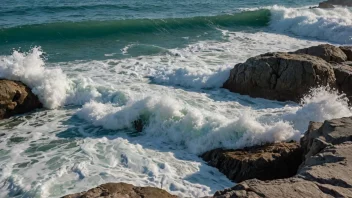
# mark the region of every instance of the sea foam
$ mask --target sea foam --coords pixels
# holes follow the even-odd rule
[[[312,9],[306,8],[288,8],[281,6],[274,6],[270,8],[271,13],[271,17],[270,28],[276,32],[285,32],[292,33],[298,36],[328,41],[340,44],[352,44],[352,12],[351,8],[344,8],[340,7],[332,9],[322,9],[316,8]]]

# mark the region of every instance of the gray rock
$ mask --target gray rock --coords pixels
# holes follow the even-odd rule
[[[11,116],[28,112],[33,110],[37,108],[41,108],[42,106],[37,96],[32,93],[30,88],[29,88],[21,82],[8,80],[0,80],[0,119],[7,118]]]
[[[136,187],[130,184],[122,183],[108,183],[99,186],[95,188],[89,190],[85,192],[75,194],[67,195],[61,198],[176,198],[177,196],[169,194],[167,191],[153,187]]]
[[[320,85],[329,85],[333,87],[335,86],[335,76],[331,65],[322,59],[318,57],[302,54],[278,53],[268,53],[248,59],[245,63],[238,64],[231,70],[229,79],[225,83],[223,87],[237,93],[258,97],[283,101],[291,100],[298,102],[303,95],[307,94],[312,87],[316,87]]]

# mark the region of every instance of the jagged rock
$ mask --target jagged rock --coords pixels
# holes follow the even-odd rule
[[[304,151],[305,159],[308,159],[313,156],[317,154],[326,147],[330,145],[335,145],[343,143],[343,142],[352,141],[352,118],[347,117],[345,118],[335,119],[326,121],[323,123],[311,122],[309,126],[307,131],[304,136],[301,140],[301,145]]]
[[[217,168],[230,179],[236,182],[240,182],[249,179],[256,178],[262,180],[268,180],[291,177],[296,174],[298,167],[301,163],[302,151],[298,143],[292,142],[290,143],[282,143],[270,144],[263,146],[257,146],[235,150],[230,150],[216,149],[205,153],[201,156],[208,164]]]
[[[304,151],[304,162],[300,167],[296,176],[290,178],[267,181],[262,181],[255,179],[244,181],[232,188],[216,192],[214,198],[256,197],[284,197],[288,198],[305,197],[352,197],[352,117],[344,118],[329,120],[323,123],[311,122],[307,131],[301,141],[301,145]]]
[[[249,59],[244,63],[237,64],[231,71],[229,79],[225,82],[223,87],[230,90],[230,91],[252,96],[253,97],[260,97],[268,99],[272,99],[281,101],[285,101],[289,100],[298,102],[303,95],[307,94],[312,87],[316,87],[320,85],[329,85],[333,87],[335,86],[335,76],[331,65],[322,59],[318,57],[302,54],[284,53],[280,52],[278,53],[269,53],[257,56]]]
[[[21,82],[8,80],[0,80],[0,119],[7,118],[14,115],[28,112],[33,110],[37,108],[41,108],[42,106],[37,96],[33,94],[29,88]]]
[[[75,194],[67,195],[61,198],[177,198],[177,196],[169,194],[167,191],[153,187],[136,187],[130,184],[122,183],[108,183],[99,186],[95,188],[89,190],[85,192]]]
[[[352,46],[341,46],[340,49],[346,54],[347,58],[348,61],[352,61]]]
[[[314,46],[307,48],[301,49],[294,52],[292,53],[301,54],[306,54],[322,58],[323,59],[328,62],[335,62],[339,63],[347,61],[347,56],[341,48],[331,45],[327,44],[323,44],[323,45]]]

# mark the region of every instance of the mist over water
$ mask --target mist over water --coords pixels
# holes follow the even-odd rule
[[[298,140],[307,127],[309,121],[319,121],[352,115],[345,97],[326,87],[314,88],[300,103],[271,101],[232,93],[221,88],[234,65],[250,57],[271,51],[291,51],[323,43],[352,44],[352,24],[348,17],[352,13],[350,9],[340,8],[328,10],[308,9],[307,5],[317,3],[313,1],[273,5],[281,2],[265,1],[260,5],[254,1],[237,1],[233,9],[226,9],[227,1],[210,1],[200,4],[189,2],[189,10],[184,8],[186,3],[182,1],[168,5],[148,2],[139,6],[134,1],[118,4],[107,1],[103,3],[89,1],[84,4],[39,4],[35,7],[10,3],[0,9],[4,19],[0,25],[0,78],[22,81],[30,87],[44,105],[44,109],[31,113],[14,117],[0,122],[0,183],[0,197],[57,197],[85,190],[106,182],[125,182],[141,186],[155,186],[182,197],[197,197],[211,195],[216,191],[235,185],[216,169],[208,166],[197,155],[215,148],[237,148],[277,141]],[[103,13],[114,10],[125,10],[126,18],[121,14],[113,17]],[[143,124],[143,133],[137,133],[134,126],[136,120]],[[171,16],[162,11],[168,6],[175,6]],[[25,16],[32,17],[32,23],[25,24],[20,19]],[[143,9],[146,14],[142,16],[128,17],[132,13],[143,13]],[[40,9],[38,16],[31,15]],[[211,7],[217,8],[207,14]],[[56,14],[62,21],[55,19]],[[72,13],[78,13],[76,19]]]

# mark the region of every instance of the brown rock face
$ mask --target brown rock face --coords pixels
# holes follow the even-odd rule
[[[293,142],[291,143],[282,143],[270,144],[263,146],[258,146],[235,150],[229,150],[217,149],[204,153],[201,157],[211,165],[217,168],[230,179],[236,182],[241,182],[248,179],[256,178],[262,180],[268,180],[291,177],[296,174],[298,168],[302,161],[301,162],[302,151],[298,143]]]
[[[332,66],[321,58],[304,54],[296,54],[282,53],[269,53],[248,59],[245,63],[237,64],[231,71],[229,79],[224,83],[224,88],[229,89],[230,91],[255,97],[260,97],[268,99],[272,99],[282,101],[292,100],[298,102],[303,95],[307,94],[312,87],[316,87],[320,85],[328,85],[335,86],[335,78]]]
[[[338,47],[332,46],[334,45],[325,44],[323,45],[315,46],[298,50],[292,53],[301,54],[307,54],[313,56],[319,57],[323,59],[328,62],[335,62],[339,63],[347,61],[347,55]]]
[[[14,115],[28,112],[33,110],[37,108],[41,108],[42,105],[36,95],[33,94],[30,89],[21,82],[6,80],[0,80],[0,119],[7,118]]]
[[[164,190],[152,187],[136,187],[130,184],[122,183],[108,183],[99,186],[95,188],[89,190],[85,192],[69,195],[67,195],[61,198],[177,198],[177,196],[172,195],[167,192]]]
[[[322,123],[311,122],[307,132],[301,140],[301,145],[304,150],[304,161],[299,168],[296,176],[290,178],[267,181],[262,181],[255,179],[248,180],[241,183],[232,188],[216,192],[214,198],[258,197],[283,197],[287,198],[306,197],[352,197],[352,117],[347,118],[335,119]]]

